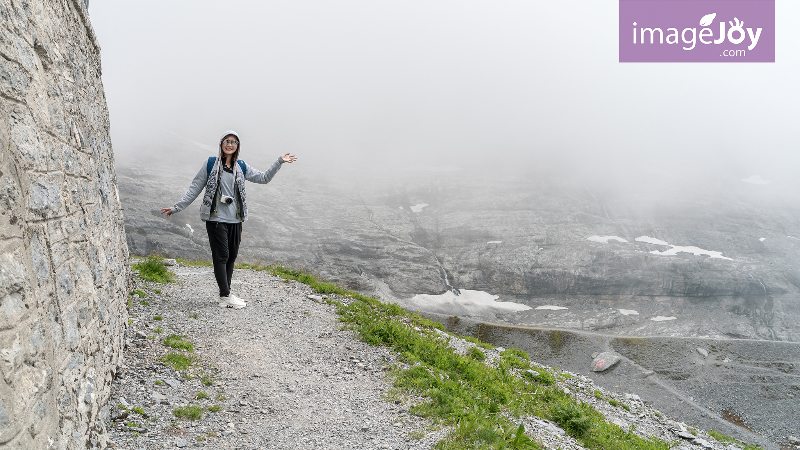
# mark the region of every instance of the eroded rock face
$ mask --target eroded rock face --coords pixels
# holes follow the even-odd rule
[[[127,249],[116,186],[107,110],[100,75],[99,51],[84,2],[31,0],[24,2],[0,1],[0,207],[0,370],[0,445],[16,448],[92,448],[105,446],[111,378],[120,361],[126,319]]]
[[[492,175],[477,171],[410,173],[369,178],[357,173],[330,173],[301,165],[285,166],[268,187],[248,185],[248,196],[256,205],[245,229],[241,258],[267,262],[282,261],[311,269],[325,278],[389,298],[409,299],[418,294],[440,294],[448,290],[445,274],[454,288],[485,291],[533,308],[500,317],[511,324],[540,325],[627,334],[708,336],[800,341],[800,259],[800,208],[784,188],[748,184],[735,177],[713,182],[652,177],[636,186],[602,190],[605,179],[576,182],[552,176]],[[126,208],[137,208],[126,215],[130,247],[142,255],[151,251],[207,258],[207,239],[194,204],[168,221],[158,216],[157,209],[175,202],[184,193],[203,158],[198,157],[179,181],[148,169],[121,168],[121,190]],[[543,311],[534,309],[543,304],[567,307],[562,311]],[[166,205],[148,200],[168,197]],[[190,238],[186,224],[196,231]]]

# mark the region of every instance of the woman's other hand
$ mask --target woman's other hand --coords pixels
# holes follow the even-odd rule
[[[167,217],[170,217],[173,213],[172,209],[170,208],[162,208],[161,210],[161,214],[167,213]]]
[[[286,163],[291,163],[297,160],[296,156],[288,153],[285,154],[281,156],[281,157],[285,164]]]

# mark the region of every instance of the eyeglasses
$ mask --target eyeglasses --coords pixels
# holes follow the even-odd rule
[[[227,139],[223,141],[224,146],[225,145],[236,145],[240,142],[239,141],[230,139]]]

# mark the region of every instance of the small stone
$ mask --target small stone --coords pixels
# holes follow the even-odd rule
[[[136,331],[135,336],[136,338],[141,339],[146,339],[147,337],[147,336],[144,332],[140,331]]]
[[[640,397],[638,395],[634,394],[626,393],[625,396],[626,399],[636,401],[641,401]]]
[[[788,436],[787,440],[788,440],[790,444],[795,445],[800,445],[800,439],[799,439],[796,437],[792,436]]]
[[[177,380],[173,378],[168,378],[163,381],[171,387],[173,388],[177,388],[179,387],[181,383]]]
[[[627,430],[629,426],[628,423],[623,420],[619,418],[615,418],[611,420],[612,424],[616,425],[625,430]]]
[[[166,266],[176,266],[177,264],[176,260],[174,259],[163,259],[163,264]]]
[[[591,370],[595,372],[603,372],[611,368],[618,363],[621,359],[621,355],[615,352],[602,352],[595,357],[592,362]]]
[[[705,440],[701,438],[695,438],[693,442],[695,445],[699,445],[704,448],[708,449],[712,449],[714,448],[712,444]]]
[[[506,350],[504,349],[506,348],[501,347],[496,347],[496,350],[500,353]]]
[[[131,407],[130,403],[124,398],[126,397],[120,397],[119,400],[120,404],[122,404],[125,408],[130,409]]]
[[[187,446],[188,444],[187,440],[185,439],[177,439],[175,442],[175,446],[179,448],[182,448]]]
[[[708,351],[702,348],[696,348],[696,351],[705,358],[709,357],[708,356]]]
[[[676,433],[678,437],[689,440],[693,440],[697,437],[692,434],[688,432],[684,431],[678,431],[680,432]]]
[[[247,402],[244,400],[240,400],[239,403],[240,406],[248,406],[248,402]]]
[[[220,433],[224,436],[228,436],[232,434],[234,432],[231,430],[225,430]]]
[[[320,302],[324,299],[321,296],[312,294],[310,294],[306,297],[316,302]]]
[[[151,393],[151,397],[154,401],[159,402],[160,402],[167,399],[168,398],[164,395],[156,391],[154,391]]]

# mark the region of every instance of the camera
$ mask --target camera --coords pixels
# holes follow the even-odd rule
[[[234,199],[232,197],[224,195],[221,195],[220,199],[221,203],[228,205],[232,204]]]

